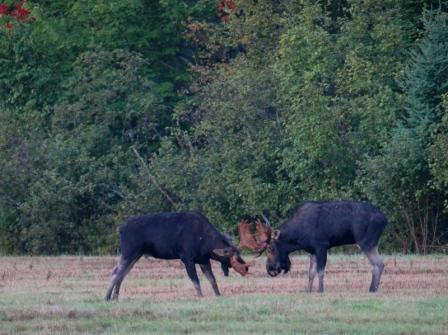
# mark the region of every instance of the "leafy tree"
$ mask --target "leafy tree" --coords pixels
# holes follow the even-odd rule
[[[394,1],[366,1],[351,4],[346,9],[348,18],[335,18],[312,1],[306,1],[303,10],[292,18],[282,35],[277,66],[284,100],[287,136],[289,144],[284,151],[283,165],[297,191],[297,199],[331,199],[360,197],[360,192],[353,186],[361,155],[377,151],[381,143],[387,139],[401,100],[394,80],[400,74],[402,39],[398,9]]]
[[[210,51],[244,44],[244,48],[230,58],[221,58],[221,62],[210,66],[210,62],[204,61],[197,84],[191,86],[191,91],[196,92],[189,104],[179,107],[176,116],[179,127],[174,128],[170,139],[166,141],[157,155],[152,158],[150,167],[157,179],[175,199],[176,205],[168,204],[170,208],[182,209],[195,208],[202,210],[219,226],[232,230],[241,216],[258,214],[265,208],[275,208],[284,209],[286,192],[280,193],[278,187],[282,176],[277,175],[283,123],[280,108],[277,104],[277,81],[271,67],[275,46],[275,36],[279,37],[278,26],[281,16],[280,5],[276,6],[267,0],[256,4],[243,1],[237,4],[241,15],[232,17],[225,27],[218,27],[219,35],[213,33],[208,36]],[[257,31],[263,21],[263,32]],[[212,52],[209,56],[214,58],[216,53]],[[268,23],[263,19],[269,18]]]
[[[149,150],[158,140],[159,132],[157,128],[166,108],[163,104],[164,98],[156,85],[145,77],[145,61],[139,54],[118,50],[110,52],[96,49],[81,54],[74,66],[74,75],[65,86],[66,93],[62,95],[54,109],[51,128],[51,136],[43,140],[30,156],[38,159],[29,158],[30,169],[37,169],[27,182],[25,193],[17,207],[17,222],[20,239],[24,241],[16,246],[18,250],[38,253],[75,252],[81,250],[88,252],[101,250],[115,244],[106,242],[115,235],[115,222],[116,206],[124,198],[123,189],[135,169],[135,159],[130,148]],[[3,180],[7,186],[9,180]]]
[[[105,253],[117,251],[116,227],[128,216],[143,212],[200,209],[222,229],[234,231],[236,222],[245,216],[254,216],[269,208],[274,226],[303,200],[352,198],[369,200],[385,210],[392,223],[386,233],[388,249],[423,252],[435,251],[448,237],[447,215],[448,57],[446,1],[314,0],[292,1],[251,0],[189,1],[160,0],[102,1],[24,1],[4,0],[0,5],[0,253]],[[421,10],[427,9],[420,23]]]
[[[299,202],[305,199],[319,199],[360,196],[360,191],[354,185],[359,156],[378,151],[381,143],[388,138],[401,101],[395,79],[400,74],[400,49],[402,45],[398,8],[391,1],[385,14],[383,2],[375,1],[344,8],[340,17],[319,2],[306,1],[300,4],[284,2],[278,6],[272,3],[238,2],[239,16],[234,16],[226,25],[226,44],[244,43],[244,52],[227,63],[203,70],[208,81],[198,86],[198,102],[177,114],[180,124],[190,125],[186,128],[174,130],[172,139],[152,160],[151,165],[158,177],[175,198],[180,208],[200,208],[222,226],[228,226],[229,216],[233,225],[242,215],[252,215],[266,208],[271,208],[275,219],[282,218]],[[262,29],[259,26],[265,17],[270,18]],[[175,171],[182,171],[177,179]]]
[[[395,237],[400,241],[404,250],[412,249],[417,252],[427,253],[441,243],[441,235],[446,229],[446,218],[441,212],[443,195],[431,186],[432,180],[430,165],[430,149],[440,148],[433,145],[435,132],[440,122],[440,109],[442,97],[448,88],[448,54],[447,13],[428,11],[423,18],[425,33],[411,54],[408,66],[405,74],[404,89],[406,96],[406,113],[393,132],[390,143],[384,146],[380,154],[366,161],[363,169],[364,175],[361,179],[362,186],[369,197],[388,211],[393,222]],[[412,247],[406,241],[412,241]]]
[[[44,253],[109,251],[115,247],[110,238],[116,238],[117,214],[123,199],[132,193],[132,177],[139,173],[138,161],[131,148],[144,155],[154,152],[171,124],[174,106],[185,98],[179,91],[192,76],[187,67],[194,59],[194,47],[183,34],[189,20],[215,20],[213,2],[163,1],[136,0],[126,3],[115,1],[52,1],[28,2],[25,7],[31,11],[32,20],[19,21],[8,27],[9,17],[0,16],[0,152],[0,165],[2,172],[0,179],[0,247],[2,251]]]

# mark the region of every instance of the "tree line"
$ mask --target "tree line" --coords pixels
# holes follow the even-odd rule
[[[386,213],[390,221],[381,247],[389,251],[426,253],[448,251],[448,1],[420,0],[228,0],[36,1],[5,1],[0,4],[0,254],[112,253],[118,248],[117,227],[128,216],[148,212],[199,209],[220,229],[234,233],[238,220],[268,211],[272,223],[278,226],[301,201],[348,199],[370,201]]]

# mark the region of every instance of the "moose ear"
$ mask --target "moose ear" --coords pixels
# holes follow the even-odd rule
[[[232,247],[228,247],[226,248],[218,249],[214,249],[213,252],[216,255],[222,257],[229,257],[233,255],[234,253],[234,249]]]
[[[279,239],[281,231],[280,233],[280,230],[276,229],[278,230],[274,230],[272,233],[272,239],[275,240]]]

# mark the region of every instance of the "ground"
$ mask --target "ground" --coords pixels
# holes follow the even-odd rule
[[[205,276],[200,276],[205,298],[197,298],[192,284],[186,276],[184,266],[178,261],[166,261],[149,258],[140,260],[123,283],[120,301],[104,302],[104,296],[111,272],[117,261],[117,257],[0,257],[0,334],[190,334],[317,334],[448,334],[448,256],[385,256],[386,265],[379,294],[368,293],[371,273],[369,263],[363,255],[344,256],[334,255],[329,257],[325,280],[326,290],[324,294],[303,292],[307,282],[308,256],[294,256],[292,272],[273,279],[267,275],[264,268],[265,259],[259,258],[247,277],[242,277],[231,270],[230,278],[223,277],[219,264],[212,264],[223,297],[215,297]]]

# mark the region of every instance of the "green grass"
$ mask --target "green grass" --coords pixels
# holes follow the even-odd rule
[[[420,275],[424,278],[416,286],[405,289],[388,285],[398,278],[392,271],[387,275],[385,289],[379,294],[366,293],[367,282],[362,288],[340,287],[331,283],[330,276],[336,277],[336,272],[327,274],[330,285],[325,294],[296,292],[292,294],[277,286],[285,282],[265,277],[260,271],[260,276],[250,279],[234,276],[225,280],[216,270],[219,283],[228,290],[237,285],[251,285],[262,288],[272,287],[273,292],[230,294],[215,299],[207,288],[206,297],[200,299],[193,297],[193,286],[183,277],[182,269],[176,270],[180,278],[157,278],[144,280],[139,274],[146,274],[144,266],[123,283],[130,289],[123,292],[120,301],[106,302],[102,299],[109,271],[99,271],[97,266],[86,266],[77,272],[72,263],[65,268],[66,258],[43,259],[23,258],[2,258],[0,262],[6,274],[0,282],[0,334],[209,334],[448,334],[448,292],[433,291],[420,285],[447,281],[446,257],[436,258],[398,257],[398,266],[405,268],[412,259],[415,263],[414,269],[423,271],[408,274],[411,280]],[[131,288],[142,289],[149,287],[157,292],[163,288],[164,282],[169,295],[160,295],[154,300],[150,294],[134,294]],[[358,262],[359,257],[332,257],[333,271],[348,261]],[[283,281],[300,287],[305,281],[295,275]],[[435,272],[428,275],[424,272],[433,261]],[[49,265],[55,274],[53,279],[46,279]],[[340,276],[349,277],[358,275],[346,270]],[[203,288],[210,286],[201,276]],[[368,273],[359,271],[363,277],[368,277]],[[431,281],[436,275],[440,281]],[[390,257],[388,263],[397,262]],[[68,269],[75,272],[65,274]],[[106,265],[112,261],[108,257]]]
[[[313,334],[317,333],[332,334],[436,334],[448,331],[447,297],[425,299],[376,297],[372,296],[352,297],[348,299],[322,296],[316,293],[311,295],[302,293],[295,295],[255,296],[209,298],[201,300],[151,303],[148,299],[125,299],[119,302],[108,303],[94,299],[74,301],[54,300],[47,296],[36,296],[32,294],[21,296],[2,296],[2,306],[0,310],[0,327],[2,333],[9,334],[21,333],[38,334],[63,333],[67,334],[88,333],[121,334],[159,333],[164,334],[178,333],[227,334],[241,333],[264,334]]]

